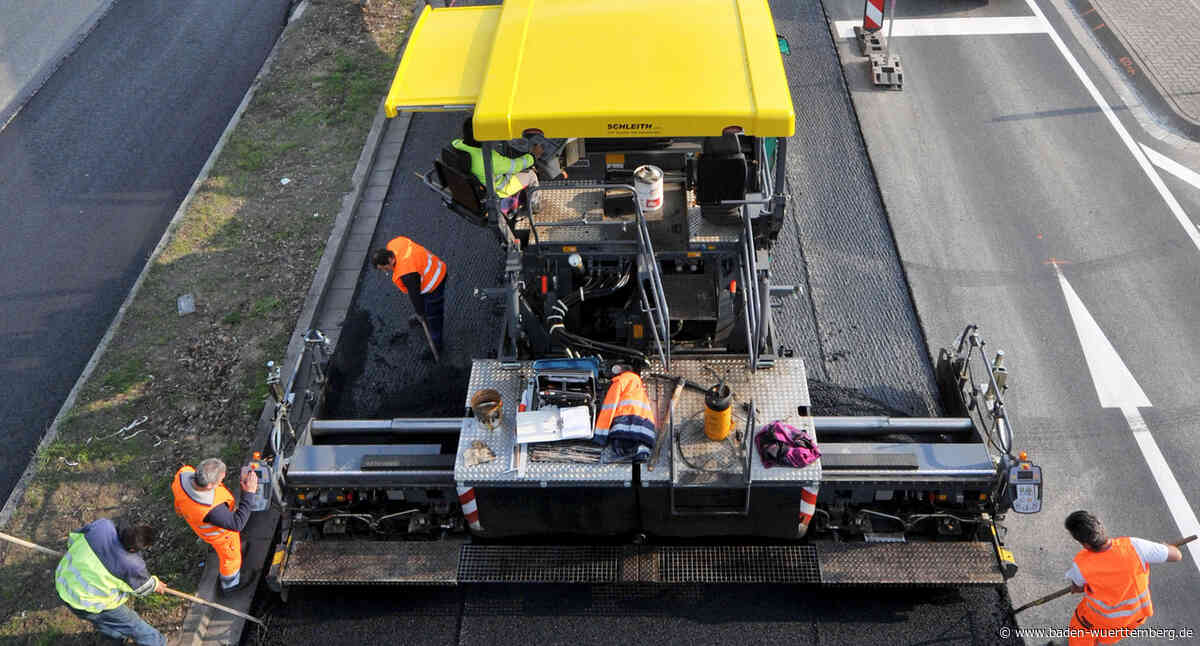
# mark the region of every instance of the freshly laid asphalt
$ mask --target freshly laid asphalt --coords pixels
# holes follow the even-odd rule
[[[128,292],[282,29],[289,0],[244,3],[185,0],[167,3],[118,0],[78,48],[0,134],[0,228],[0,361],[0,430],[6,446],[0,457],[0,498],[6,498]]]

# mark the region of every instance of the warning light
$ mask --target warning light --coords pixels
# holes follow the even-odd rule
[[[1027,459],[1027,454],[1025,451],[1021,451],[1018,455],[1019,460],[1022,461],[1026,461]]]

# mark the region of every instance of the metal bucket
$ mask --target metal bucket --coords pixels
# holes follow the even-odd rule
[[[663,172],[659,167],[651,165],[643,165],[636,168],[634,172],[634,185],[637,199],[643,211],[650,211],[661,209],[663,204]]]
[[[502,398],[500,393],[493,389],[485,389],[477,391],[471,398],[470,406],[476,421],[489,430],[496,428],[500,421],[502,408]]]

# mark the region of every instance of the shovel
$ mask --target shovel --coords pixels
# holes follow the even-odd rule
[[[1028,603],[1012,611],[1014,615],[1026,609],[1033,607],[1038,606],[1071,593],[1073,587],[1069,585],[1064,588]],[[1197,535],[1192,535],[1167,544],[1177,547],[1180,547],[1192,541],[1197,539]]]
[[[245,619],[261,626],[265,627],[264,622],[250,615],[234,609],[167,587],[163,592],[183,599],[218,609]],[[64,553],[41,546],[4,533],[0,531],[0,539],[53,556],[61,557]]]

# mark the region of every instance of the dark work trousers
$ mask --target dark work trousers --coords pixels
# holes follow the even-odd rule
[[[166,642],[165,637],[157,630],[141,619],[137,613],[124,604],[115,608],[97,613],[92,613],[76,609],[68,605],[66,606],[77,616],[94,624],[99,633],[123,644],[126,637],[133,639],[138,646],[165,646]]]
[[[449,279],[448,271],[436,289],[423,295],[424,305],[424,316],[429,328],[429,332],[433,342],[439,353],[443,350],[443,340],[442,336],[444,317],[445,293]]]

